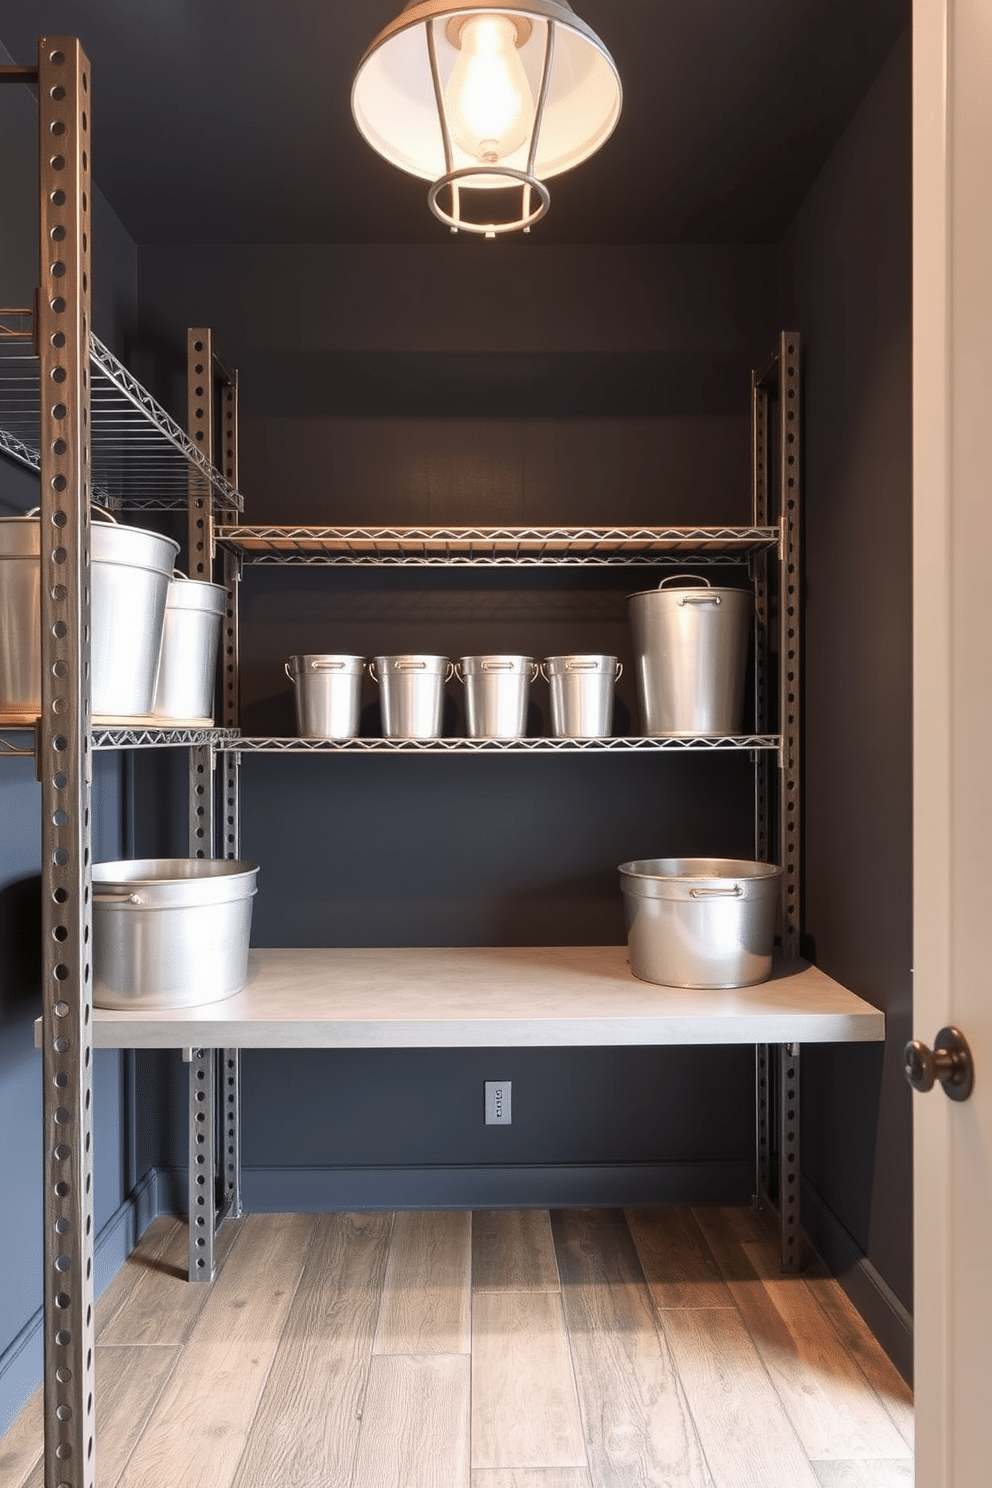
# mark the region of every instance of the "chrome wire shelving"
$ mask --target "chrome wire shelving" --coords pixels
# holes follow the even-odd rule
[[[778,736],[762,734],[725,736],[613,736],[605,738],[586,738],[527,736],[508,739],[459,737],[440,737],[428,739],[361,737],[340,740],[292,737],[239,737],[227,747],[241,753],[292,753],[477,754],[562,754],[635,753],[742,750],[751,751],[777,751],[782,743]]]
[[[146,725],[133,721],[126,725],[105,725],[97,721],[92,725],[91,742],[93,749],[156,748],[172,747],[229,749],[240,740],[239,730],[209,726],[166,726]],[[0,714],[0,758],[36,755],[36,731],[34,726],[21,723],[7,724]]]
[[[216,469],[184,431],[104,344],[91,334],[89,348],[91,440],[91,493],[95,501],[112,510],[143,511],[188,510],[191,472],[215,495],[219,509],[242,511],[243,499],[235,487]],[[0,311],[0,451],[35,472],[40,472],[40,364],[34,348],[29,311]]]
[[[216,544],[252,565],[433,566],[463,567],[512,566],[649,566],[674,562],[691,562],[693,566],[745,560],[750,554],[780,550],[781,527],[575,528],[436,528],[236,526],[220,525],[215,530]]]

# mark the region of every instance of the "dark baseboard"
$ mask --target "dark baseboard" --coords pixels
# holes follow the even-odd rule
[[[749,1162],[704,1164],[642,1164],[510,1165],[467,1167],[279,1169],[247,1168],[242,1175],[243,1206],[246,1212],[316,1212],[347,1210],[615,1207],[658,1204],[748,1203],[753,1185],[753,1171]]]
[[[116,1274],[151,1221],[161,1211],[156,1207],[158,1189],[157,1174],[151,1169],[100,1230],[94,1245],[94,1293],[98,1297]],[[43,1369],[43,1307],[39,1307],[16,1336],[0,1354],[0,1437],[5,1432],[41,1381]]]
[[[815,1190],[804,1181],[802,1191],[802,1226],[814,1249],[837,1280],[905,1380],[912,1385],[913,1373],[913,1322],[911,1314],[897,1297],[848,1232]]]

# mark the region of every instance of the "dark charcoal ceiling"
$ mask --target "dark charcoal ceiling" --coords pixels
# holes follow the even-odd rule
[[[426,242],[447,240],[447,231],[427,211],[425,184],[387,166],[360,138],[350,118],[351,72],[371,38],[402,6],[402,0],[3,0],[0,39],[18,63],[35,60],[38,33],[79,35],[93,65],[94,176],[137,242]],[[546,242],[775,242],[910,18],[910,0],[576,0],[575,9],[598,33],[617,61],[624,89],[624,110],[615,134],[594,159],[552,182],[552,208],[531,237]]]

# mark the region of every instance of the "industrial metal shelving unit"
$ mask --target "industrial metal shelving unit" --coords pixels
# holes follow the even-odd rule
[[[242,507],[233,479],[215,469],[194,422],[186,435],[91,330],[90,68],[77,38],[41,37],[36,67],[0,66],[0,81],[37,87],[39,127],[40,282],[33,306],[0,312],[0,451],[40,477],[42,689],[38,720],[7,716],[0,720],[0,755],[35,754],[41,790],[43,1160],[45,1423],[45,1488],[93,1488],[95,1477],[94,1408],[91,893],[91,752],[97,748],[183,747],[190,751],[190,855],[213,855],[213,753],[234,737],[231,728],[163,727],[150,719],[95,721],[90,711],[90,502],[116,510],[189,511],[191,567],[202,547],[202,508],[213,504],[232,514]]]
[[[783,866],[782,954],[797,957],[799,924],[799,503],[799,339],[784,332],[766,366],[753,376],[753,521],[743,528],[575,529],[405,529],[251,528],[237,525],[237,378],[218,362],[208,329],[188,332],[188,434],[179,427],[93,335],[90,322],[90,66],[76,38],[42,37],[36,68],[0,67],[0,80],[38,86],[42,271],[35,306],[0,312],[0,452],[39,474],[44,661],[41,711],[31,738],[22,719],[0,723],[0,754],[35,754],[42,791],[43,1008],[40,1029],[44,1091],[45,1488],[92,1488],[95,1483],[92,1152],[91,805],[92,750],[180,746],[190,751],[189,836],[191,855],[238,856],[238,766],[242,752],[590,752],[747,750],[755,766],[756,856],[769,857],[773,842]],[[407,566],[654,565],[693,561],[693,565],[747,561],[755,591],[757,644],[755,733],[727,738],[318,741],[239,736],[237,580],[245,563]],[[189,575],[209,579],[218,560],[229,592],[223,647],[221,728],[163,728],[146,719],[117,724],[92,719],[89,694],[90,502],[119,510],[188,512]],[[212,1277],[214,1228],[226,1211],[239,1211],[239,1049],[192,1048],[190,1072],[190,1278]],[[784,1268],[798,1270],[798,1044],[758,1046],[758,1197],[768,1199],[776,1150]],[[224,1135],[219,1187],[215,1184],[218,1110]],[[777,657],[777,707],[770,708],[770,657]],[[773,710],[778,732],[766,731]]]

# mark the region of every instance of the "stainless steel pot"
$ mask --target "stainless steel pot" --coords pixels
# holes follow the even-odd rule
[[[782,871],[781,867],[758,861],[712,858],[674,858],[631,861],[619,866],[632,973],[640,979],[662,985],[708,989],[748,986],[761,982],[770,975]]]
[[[183,1007],[228,998],[245,986],[253,895],[256,891],[257,865],[240,860],[198,859],[143,859],[94,864],[93,871],[93,1000],[97,1006],[120,1009]]]
[[[370,665],[370,674],[380,685],[383,736],[397,738],[434,738],[441,735],[444,684],[453,676],[454,669],[446,657],[421,654],[377,656]]]
[[[168,585],[160,663],[153,707],[153,715],[171,720],[212,719],[218,648],[227,595],[224,586],[188,578],[176,572]]]
[[[521,737],[525,732],[530,683],[536,678],[539,668],[532,658],[520,655],[494,654],[462,657],[454,671],[465,687],[467,733],[471,737],[506,739]]]
[[[342,654],[293,655],[285,665],[286,674],[294,686],[297,732],[300,737],[336,739],[352,738],[358,733],[361,684],[365,668],[364,657]]]
[[[554,736],[572,738],[602,738],[611,735],[615,681],[622,675],[622,666],[615,656],[592,654],[571,654],[546,658],[541,667],[542,674],[549,683],[551,711],[551,731]]]
[[[167,592],[180,544],[156,532],[117,524],[105,513],[93,512],[108,519],[106,524],[94,520],[91,530],[91,710],[95,715],[133,717],[147,716],[152,712],[160,659]],[[0,519],[0,710],[36,714],[41,708],[40,610],[40,520],[37,515]]]
[[[637,687],[644,735],[733,735],[741,731],[749,638],[753,613],[753,595],[746,589],[712,587],[707,580],[690,575],[676,575],[662,581],[659,588],[630,595],[628,603],[635,651]]]

